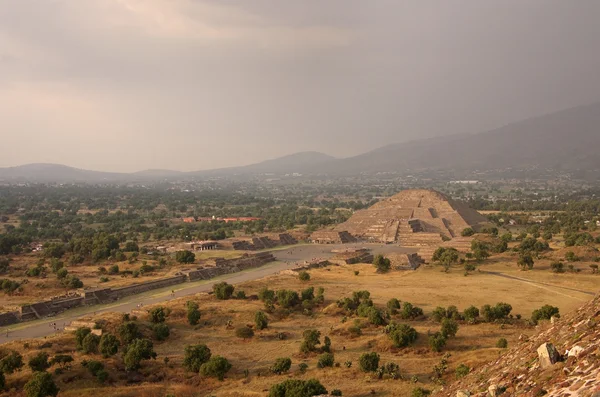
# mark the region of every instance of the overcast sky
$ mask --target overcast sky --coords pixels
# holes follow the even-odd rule
[[[589,0],[238,0],[0,0],[0,167],[36,162],[53,162],[94,170],[133,171],[151,168],[194,170],[246,164],[300,151],[315,150],[343,158],[388,144],[424,137],[483,131],[525,118],[600,100],[600,0]]]

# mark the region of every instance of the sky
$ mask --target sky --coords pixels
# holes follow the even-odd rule
[[[388,144],[428,137],[485,131],[519,120],[600,100],[600,0],[307,0],[0,0],[0,167],[32,163],[58,163],[86,169],[127,172],[151,169],[198,170],[243,165],[302,151],[319,151],[338,157],[352,156]]]

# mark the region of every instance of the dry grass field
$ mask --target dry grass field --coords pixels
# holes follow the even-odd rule
[[[539,261],[531,271],[520,271],[512,253],[491,258],[474,273],[466,277],[458,266],[446,274],[437,266],[424,266],[417,270],[377,274],[372,265],[340,265],[310,271],[311,279],[304,283],[292,274],[281,274],[235,286],[249,296],[257,293],[261,288],[302,290],[310,286],[325,288],[325,303],[314,310],[312,316],[296,312],[284,316],[279,309],[269,316],[269,328],[257,332],[250,341],[235,337],[235,327],[254,324],[254,313],[265,308],[260,300],[216,300],[214,296],[205,294],[170,301],[166,306],[172,310],[166,322],[171,328],[171,335],[165,342],[154,342],[157,359],[143,362],[139,374],[125,373],[120,355],[104,361],[111,377],[105,385],[100,385],[80,364],[82,359],[100,359],[75,352],[73,335],[66,334],[35,341],[9,343],[4,348],[22,351],[26,359],[39,351],[39,344],[51,341],[52,347],[45,349],[51,356],[57,353],[72,354],[76,360],[73,369],[55,377],[61,396],[92,396],[100,392],[106,396],[224,396],[265,396],[272,385],[288,378],[317,379],[329,390],[341,389],[344,396],[409,396],[412,389],[418,386],[432,390],[437,387],[430,379],[433,368],[446,353],[450,353],[448,371],[443,380],[450,383],[454,378],[454,369],[461,363],[474,367],[497,357],[503,350],[495,347],[498,338],[506,338],[510,346],[518,341],[520,334],[529,335],[539,331],[523,322],[519,324],[461,324],[458,333],[441,353],[431,352],[427,344],[427,333],[439,330],[439,324],[429,320],[406,321],[393,317],[398,323],[408,323],[419,332],[419,338],[413,346],[403,349],[394,348],[382,328],[368,325],[365,318],[351,316],[343,323],[344,313],[334,304],[338,299],[350,296],[353,291],[368,290],[376,306],[383,308],[389,299],[394,298],[421,307],[427,316],[437,306],[456,305],[462,312],[466,307],[507,302],[513,306],[513,313],[528,318],[533,310],[545,304],[557,305],[564,314],[592,298],[600,285],[600,276],[592,274],[585,262],[579,262],[580,273],[553,274],[548,268],[551,258]],[[186,372],[181,366],[185,345],[205,343],[214,354],[226,357],[234,365],[224,381],[202,378],[198,374]],[[340,367],[317,369],[317,354],[304,355],[298,352],[304,329],[316,329],[331,339],[333,352]],[[394,362],[400,366],[401,380],[384,379],[359,371],[358,360],[361,354],[372,351],[380,353],[382,363]],[[7,384],[13,388],[3,395],[17,396],[30,375],[29,369],[7,377]],[[184,305],[187,300],[197,300],[202,314],[200,324],[194,327],[187,324]],[[289,374],[275,375],[267,370],[277,357],[290,357],[293,364]],[[108,314],[99,319],[107,320],[106,330],[113,332],[120,322],[120,315]],[[347,329],[356,324],[363,326],[361,337],[351,337]],[[143,311],[138,311],[139,323],[148,328],[147,316]],[[298,370],[299,363],[306,363],[309,369],[303,374]],[[277,339],[277,333],[286,333],[286,340]],[[345,361],[352,361],[351,369],[344,366]]]

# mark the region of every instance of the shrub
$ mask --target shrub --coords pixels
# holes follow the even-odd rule
[[[60,354],[55,356],[50,360],[50,365],[53,365],[58,364],[62,369],[70,367],[70,362],[71,364],[74,360],[72,356]]]
[[[564,264],[561,262],[553,262],[551,265],[551,270],[555,273],[563,273],[565,272],[564,268]]]
[[[455,336],[458,330],[458,324],[455,320],[446,318],[442,320],[441,328],[441,332],[442,334],[445,338],[453,337]]]
[[[218,356],[214,356],[209,359],[206,363],[202,364],[199,371],[202,376],[210,377],[214,377],[222,381],[226,373],[231,369],[232,365],[224,357]]]
[[[400,348],[406,347],[416,341],[418,334],[416,330],[408,325],[392,323],[386,327],[386,331],[388,334],[388,336],[392,341],[395,347]]]
[[[23,366],[23,359],[20,353],[15,351],[11,351],[11,352],[0,360],[0,372],[7,374],[11,374],[15,372],[20,370]]]
[[[303,341],[300,347],[300,351],[303,353],[308,353],[316,350],[316,346],[320,344],[320,332],[317,330],[305,330],[303,333]]]
[[[100,340],[100,336],[90,333],[85,336],[85,337],[82,342],[82,349],[81,349],[84,354],[94,354],[98,352],[98,348]]]
[[[105,333],[101,336],[99,346],[99,350],[103,357],[107,358],[114,355],[118,352],[119,346],[120,344],[117,338],[113,335],[109,333]]]
[[[373,264],[376,268],[378,273],[385,273],[389,271],[391,267],[391,263],[389,259],[382,256],[383,255],[378,255],[373,259]]]
[[[62,279],[62,284],[67,288],[75,289],[78,288],[82,288],[83,286],[83,282],[77,277],[70,275]]]
[[[268,397],[310,397],[318,395],[327,394],[327,390],[318,380],[314,379],[307,380],[289,379],[281,383],[273,385],[269,391]]]
[[[51,396],[53,397],[57,395],[59,391],[59,389],[54,382],[51,375],[46,372],[35,372],[31,377],[29,381],[25,384],[24,389],[27,397],[42,397]]]
[[[270,371],[274,373],[279,375],[280,374],[288,372],[291,367],[292,362],[290,358],[286,357],[287,358],[280,358],[276,359],[275,363],[270,367]]]
[[[520,266],[522,270],[529,270],[533,268],[534,262],[533,258],[530,254],[526,253],[521,253],[518,261],[518,265]]]
[[[238,327],[235,332],[236,336],[240,338],[247,339],[251,339],[254,335],[254,331],[250,328],[246,326],[241,326],[243,327]]]
[[[211,357],[211,352],[209,348],[204,344],[200,344],[196,345],[190,345],[185,348],[184,358],[183,362],[183,366],[189,371],[198,372],[202,364],[206,363]]]
[[[480,312],[478,308],[474,306],[470,306],[470,307],[464,310],[463,315],[465,319],[469,322],[473,323],[474,322],[479,318]]]
[[[429,336],[429,345],[432,351],[439,352],[443,349],[442,348],[446,346],[447,339],[440,332],[436,332],[435,334]]]
[[[166,318],[169,314],[167,309],[161,306],[153,309],[149,311],[150,321],[154,324],[156,324],[165,322]]]
[[[305,363],[300,363],[298,367],[300,372],[303,373],[305,373],[308,368],[308,365]]]
[[[225,282],[219,282],[221,283],[214,284],[213,287],[213,291],[217,299],[222,300],[226,300],[230,299],[234,291],[235,287]]]
[[[187,310],[187,319],[189,324],[192,325],[197,325],[201,317],[201,313],[200,313],[198,304],[197,303],[192,301],[188,301],[186,304]]]
[[[335,389],[331,391],[330,395],[333,396],[341,396],[343,395],[341,390],[337,389]]]
[[[290,308],[295,306],[300,303],[300,299],[298,294],[296,291],[286,290],[279,290],[276,294],[277,301],[280,306],[284,308]]]
[[[101,370],[97,372],[96,376],[100,383],[105,383],[107,379],[108,381],[109,376],[108,372],[105,370]]]
[[[176,261],[183,264],[189,264],[194,263],[195,259],[195,254],[192,252],[188,250],[184,250],[182,251],[177,251],[175,257]]]
[[[489,305],[484,305],[481,310],[481,315],[484,321],[489,322],[506,319],[512,310],[512,306],[509,304],[501,302],[496,304],[496,306],[492,307]]]
[[[463,229],[461,233],[461,236],[465,237],[469,237],[474,235],[475,233],[473,229],[469,227],[464,229]]]
[[[138,369],[142,360],[152,359],[156,358],[156,354],[153,350],[153,345],[151,341],[147,339],[135,339],[128,345],[123,356],[123,360],[125,367],[128,371]]]
[[[531,322],[536,325],[541,320],[549,320],[553,317],[560,317],[559,308],[549,305],[543,305],[540,309],[534,310],[531,317]]]
[[[407,302],[404,302],[400,313],[400,317],[403,319],[414,319],[423,315],[423,311],[422,309],[418,307],[414,307],[411,303]]]
[[[50,363],[48,361],[48,354],[44,352],[39,352],[29,360],[28,365],[30,367],[32,371],[36,372],[40,372],[44,371],[50,367]]]
[[[398,299],[394,298],[393,298],[388,301],[386,307],[387,305],[388,312],[392,315],[394,315],[398,313],[398,309],[400,309],[400,302]]]
[[[155,339],[159,341],[163,341],[168,338],[170,334],[170,330],[167,324],[163,323],[158,323],[160,324],[154,324],[152,327],[153,334]]]
[[[579,261],[580,259],[573,251],[569,251],[565,253],[565,260],[572,262]]]
[[[508,344],[507,340],[505,338],[501,338],[497,341],[496,346],[498,348],[503,348],[501,349],[507,348]]]
[[[411,397],[425,397],[430,395],[431,393],[432,392],[428,390],[420,387],[416,387],[418,388],[414,388],[411,392]]]
[[[309,287],[301,292],[301,300],[304,301],[311,301],[315,298],[314,293],[314,287]]]
[[[257,329],[260,330],[264,329],[268,327],[268,319],[264,312],[260,311],[256,311],[254,319],[255,323]]]
[[[298,276],[300,281],[309,281],[310,279],[311,278],[309,273],[305,271],[301,271]]]
[[[110,266],[108,270],[108,274],[114,275],[119,274],[119,272],[120,270],[118,265],[117,264],[113,264],[115,265]]]
[[[138,339],[142,337],[142,335],[137,325],[133,322],[125,322],[119,326],[118,330],[121,341],[123,345],[129,345],[133,340]]]
[[[82,364],[85,368],[87,368],[90,373],[94,376],[95,376],[99,373],[98,372],[104,369],[104,364],[98,361],[92,360],[88,361],[83,361]]]
[[[464,364],[461,364],[456,368],[455,373],[456,378],[461,378],[467,376],[470,371],[470,367]]]
[[[380,356],[375,352],[371,352],[369,353],[365,353],[360,356],[359,361],[360,369],[364,372],[372,372],[376,371],[379,366]]]
[[[318,368],[333,367],[334,363],[334,355],[331,353],[323,353],[318,357],[317,366]]]
[[[242,300],[246,299],[246,295],[245,291],[241,290],[237,290],[233,296],[233,298],[238,300]]]
[[[258,295],[259,299],[264,302],[267,301],[271,301],[271,302],[275,300],[275,291],[269,289],[265,287],[260,290],[259,289]]]

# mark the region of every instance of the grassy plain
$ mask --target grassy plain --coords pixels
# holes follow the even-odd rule
[[[446,273],[436,266],[424,266],[415,271],[397,271],[378,275],[371,264],[333,266],[310,271],[311,281],[303,282],[291,274],[282,274],[237,285],[249,296],[257,293],[261,288],[302,290],[310,286],[325,288],[325,303],[308,316],[296,311],[285,316],[279,311],[269,315],[269,328],[256,333],[250,341],[235,337],[235,327],[253,324],[254,313],[265,308],[258,299],[217,301],[212,295],[204,294],[174,300],[165,305],[172,310],[167,322],[171,329],[171,336],[164,342],[154,342],[158,360],[143,362],[139,375],[125,372],[119,355],[105,361],[111,375],[107,385],[101,385],[80,365],[81,359],[91,359],[74,351],[74,337],[68,334],[30,342],[27,349],[20,341],[4,346],[24,352],[26,359],[37,352],[41,342],[52,342],[52,347],[45,349],[51,356],[59,352],[73,355],[77,359],[73,369],[55,377],[62,396],[91,396],[100,392],[106,396],[217,396],[222,397],[265,396],[270,386],[289,378],[317,378],[328,390],[341,389],[344,396],[408,396],[414,387],[436,388],[430,379],[433,368],[446,352],[450,353],[449,368],[444,380],[450,383],[454,378],[454,369],[461,363],[474,367],[497,357],[503,352],[494,346],[499,338],[507,338],[509,346],[516,344],[521,334],[529,335],[538,332],[536,328],[523,324],[461,324],[457,335],[441,353],[431,352],[427,345],[427,333],[439,330],[439,324],[429,320],[404,321],[396,317],[395,321],[412,325],[420,335],[415,345],[404,349],[395,349],[381,328],[368,325],[366,319],[353,316],[342,322],[344,315],[335,304],[338,299],[351,295],[352,291],[369,290],[376,306],[383,307],[391,297],[422,307],[427,316],[437,306],[456,305],[461,311],[469,306],[507,302],[513,306],[513,313],[528,318],[533,310],[545,304],[557,305],[562,313],[573,310],[592,297],[600,284],[600,276],[592,274],[585,262],[576,264],[583,270],[579,273],[553,274],[548,268],[551,258],[539,261],[531,272],[517,269],[515,255],[509,253],[492,257],[473,274],[465,276],[459,266]],[[228,358],[233,366],[224,382],[202,378],[181,368],[185,345],[206,343],[214,353]],[[317,354],[305,355],[298,352],[304,329],[318,329],[323,337],[330,336],[335,359],[342,366],[324,369],[316,368]],[[372,351],[379,352],[382,363],[394,362],[399,365],[403,380],[379,379],[374,375],[361,372],[357,365],[360,354]],[[193,327],[186,323],[184,306],[187,300],[198,301],[202,315],[200,325]],[[289,374],[273,375],[267,370],[277,357],[291,357],[293,364]],[[30,374],[27,369],[7,377],[8,386],[15,388],[6,395],[16,396]],[[102,317],[107,321],[106,328],[112,333],[120,321],[120,315],[108,314]],[[351,337],[347,329],[356,324],[363,326],[361,337]],[[137,311],[140,321],[146,328],[144,333],[151,336],[144,311]],[[308,370],[302,375],[298,368],[300,363],[308,363]],[[278,340],[277,333],[286,333],[286,340]],[[351,369],[344,366],[346,361],[352,361]]]

